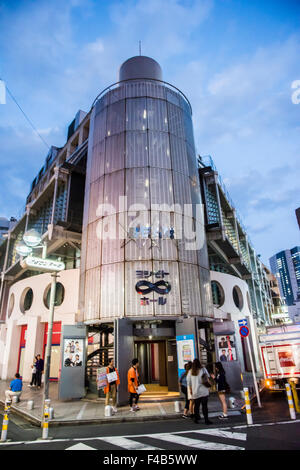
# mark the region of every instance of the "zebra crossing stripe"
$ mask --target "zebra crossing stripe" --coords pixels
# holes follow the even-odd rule
[[[189,447],[200,449],[215,450],[244,450],[244,448],[237,446],[230,445],[221,443],[209,442],[196,439],[189,438],[176,434],[178,435],[168,434],[170,435],[162,434],[155,434],[151,435],[147,435],[147,437],[152,437],[152,438],[172,443],[179,445],[183,445]]]
[[[163,449],[157,447],[151,446],[119,436],[114,436],[116,437],[104,437],[98,438],[98,440],[103,441],[128,450],[161,450]]]
[[[192,431],[193,433],[202,434],[219,437],[222,438],[226,438],[239,440],[246,441],[247,439],[247,435],[246,433],[242,433],[226,431],[221,429],[212,429],[206,430],[202,429],[204,430],[194,430]]]

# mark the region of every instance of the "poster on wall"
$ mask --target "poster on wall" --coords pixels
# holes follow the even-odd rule
[[[176,339],[177,348],[178,366],[178,371],[179,377],[181,376],[184,371],[185,373],[185,364],[194,360],[196,356],[195,353],[195,344],[194,335],[187,335],[183,336],[177,336]]]
[[[227,362],[236,361],[236,350],[235,339],[234,335],[226,335],[222,336],[218,336],[216,337],[217,341],[218,353],[218,360],[221,362]]]
[[[84,347],[83,339],[64,339],[64,350],[63,363],[64,367],[82,367],[83,363],[83,345]]]

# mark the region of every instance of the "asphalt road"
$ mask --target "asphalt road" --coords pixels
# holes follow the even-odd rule
[[[239,450],[300,450],[300,417],[295,421],[290,420],[285,394],[265,394],[262,398],[263,409],[253,408],[253,426],[246,426],[246,415],[233,416],[226,422],[220,422],[217,418],[213,418],[213,425],[207,426],[201,423],[197,425],[190,420],[185,420],[181,418],[177,420],[135,423],[130,423],[95,425],[58,426],[49,428],[49,435],[52,439],[46,442],[37,440],[41,435],[41,429],[32,426],[21,418],[12,416],[9,425],[8,437],[12,441],[0,444],[0,450],[96,450],[116,452],[121,450],[133,453],[137,450],[153,451],[164,450],[172,451],[209,450],[226,450],[230,451]]]

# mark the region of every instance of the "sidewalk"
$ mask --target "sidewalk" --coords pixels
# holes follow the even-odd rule
[[[175,400],[167,401],[156,399],[144,401],[141,397],[140,404],[140,411],[134,413],[129,411],[129,406],[123,406],[118,408],[118,412],[111,417],[105,417],[104,412],[105,404],[103,399],[90,400],[84,398],[80,400],[62,401],[58,400],[58,383],[50,383],[49,393],[54,413],[53,419],[49,422],[53,425],[80,424],[95,423],[101,424],[115,422],[133,422],[170,419],[178,419],[183,412],[175,413]],[[43,389],[29,388],[27,383],[23,383],[23,389],[20,402],[11,406],[11,411],[21,416],[37,426],[41,425]],[[209,398],[208,408],[210,418],[219,415],[221,411],[221,405],[216,393],[212,393]],[[0,404],[4,405],[5,400],[5,396],[4,392],[9,388],[10,381],[0,381]],[[240,415],[239,407],[236,408],[227,410],[229,415]],[[33,410],[27,410],[27,400],[34,400],[34,406]],[[237,395],[231,394],[237,399],[240,406],[244,405],[242,401]],[[181,397],[182,409],[184,405],[184,399]]]

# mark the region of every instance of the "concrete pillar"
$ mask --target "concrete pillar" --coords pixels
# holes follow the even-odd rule
[[[3,360],[2,374],[1,379],[5,380],[13,378],[17,370],[18,361],[21,330],[21,326],[17,326],[17,322],[13,320],[8,322],[7,328],[6,341]]]
[[[6,326],[5,324],[1,324],[0,327],[0,377],[2,376],[3,364],[4,355],[6,339],[6,330],[7,332]]]
[[[28,318],[27,328],[26,335],[26,344],[24,356],[23,379],[24,383],[31,380],[32,369],[31,366],[33,362],[35,355],[39,354],[43,355],[43,349],[42,351],[43,344],[44,328],[44,324],[40,323],[40,316],[33,316]]]

